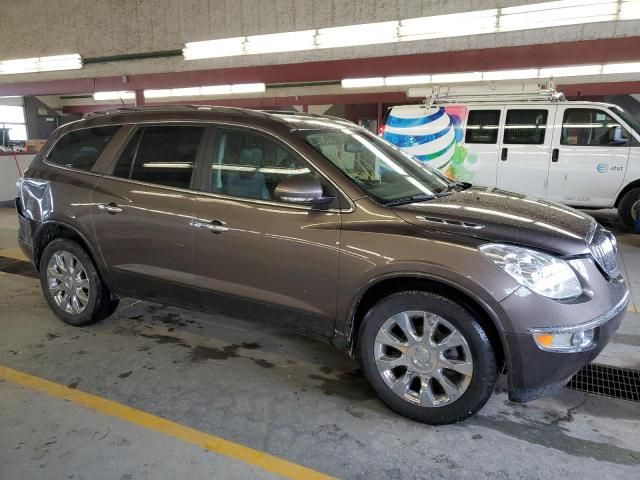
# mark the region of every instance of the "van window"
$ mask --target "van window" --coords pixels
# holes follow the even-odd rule
[[[478,144],[497,144],[500,115],[500,110],[473,110],[469,112],[467,123],[465,138],[465,143]]]
[[[623,146],[627,145],[629,136],[624,130],[616,129],[616,127],[622,127],[619,123],[606,113],[600,110],[594,109],[577,108],[565,110],[563,120],[561,139],[561,145],[586,146]]]
[[[73,131],[66,134],[58,141],[48,155],[47,160],[52,163],[85,171],[90,171],[96,162],[99,156],[121,126],[115,126],[110,126],[90,128]]]
[[[204,127],[170,125],[146,126],[139,130],[140,136],[136,133],[123,152],[114,170],[114,175],[139,181],[179,188],[189,188],[199,146],[203,137]],[[128,167],[133,160],[130,174]]]
[[[503,141],[504,144],[544,144],[548,113],[548,110],[526,109],[516,109],[507,111]]]
[[[247,131],[219,129],[216,134],[216,142],[211,167],[211,176],[210,191],[237,197],[250,199],[277,200],[274,194],[274,190],[281,181],[290,176],[310,174],[311,170],[303,161],[275,142],[262,135]]]

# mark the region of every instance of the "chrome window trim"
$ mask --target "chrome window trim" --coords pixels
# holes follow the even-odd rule
[[[557,327],[535,328],[529,328],[528,331],[532,334],[551,334],[574,333],[578,331],[589,330],[601,326],[609,321],[617,315],[625,310],[630,298],[630,291],[627,289],[622,299],[609,311],[589,321],[576,325]]]

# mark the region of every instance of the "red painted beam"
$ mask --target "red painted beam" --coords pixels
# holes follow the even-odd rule
[[[123,84],[121,76],[8,84],[0,84],[0,95],[34,95],[88,93],[96,91],[132,90],[187,87],[192,86],[255,82],[274,83],[299,83],[316,81],[339,80],[346,77],[359,77],[506,69],[555,66],[560,65],[640,61],[640,36],[624,38],[607,39],[471,50],[339,60],[277,65],[200,70],[154,74],[128,75],[128,83]]]

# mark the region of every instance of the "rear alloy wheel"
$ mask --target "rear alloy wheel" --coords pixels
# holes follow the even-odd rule
[[[477,412],[486,402],[492,393],[497,375],[496,361],[490,340],[481,325],[465,308],[445,297],[427,292],[414,291],[397,293],[383,299],[368,312],[361,327],[359,342],[360,359],[366,376],[382,400],[394,410],[403,415],[429,424],[443,424],[457,422]]]
[[[104,283],[97,270],[91,258],[83,248],[75,242],[69,239],[56,239],[46,246],[40,259],[39,270],[42,290],[47,301],[53,312],[66,323],[76,326],[86,325],[100,321],[113,313],[118,305],[118,300],[113,298],[110,291]]]

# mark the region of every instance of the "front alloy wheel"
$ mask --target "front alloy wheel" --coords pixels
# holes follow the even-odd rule
[[[400,414],[430,424],[445,424],[460,421],[474,414],[486,403],[494,388],[497,376],[496,360],[490,338],[479,320],[468,308],[445,296],[425,291],[405,291],[392,294],[382,299],[368,311],[360,326],[358,337],[358,354],[365,376],[383,402]]]
[[[384,381],[394,393],[408,402],[427,407],[440,407],[454,402],[464,394],[470,384],[473,373],[473,359],[466,339],[453,325],[438,315],[424,311],[405,311],[392,316],[381,326],[375,340],[374,354],[377,368]]]
[[[74,255],[66,251],[59,251],[52,254],[48,263],[46,272],[48,288],[55,303],[58,307],[67,313],[74,315],[80,314],[86,309],[89,299],[91,293],[90,288],[90,283],[84,266]]]

